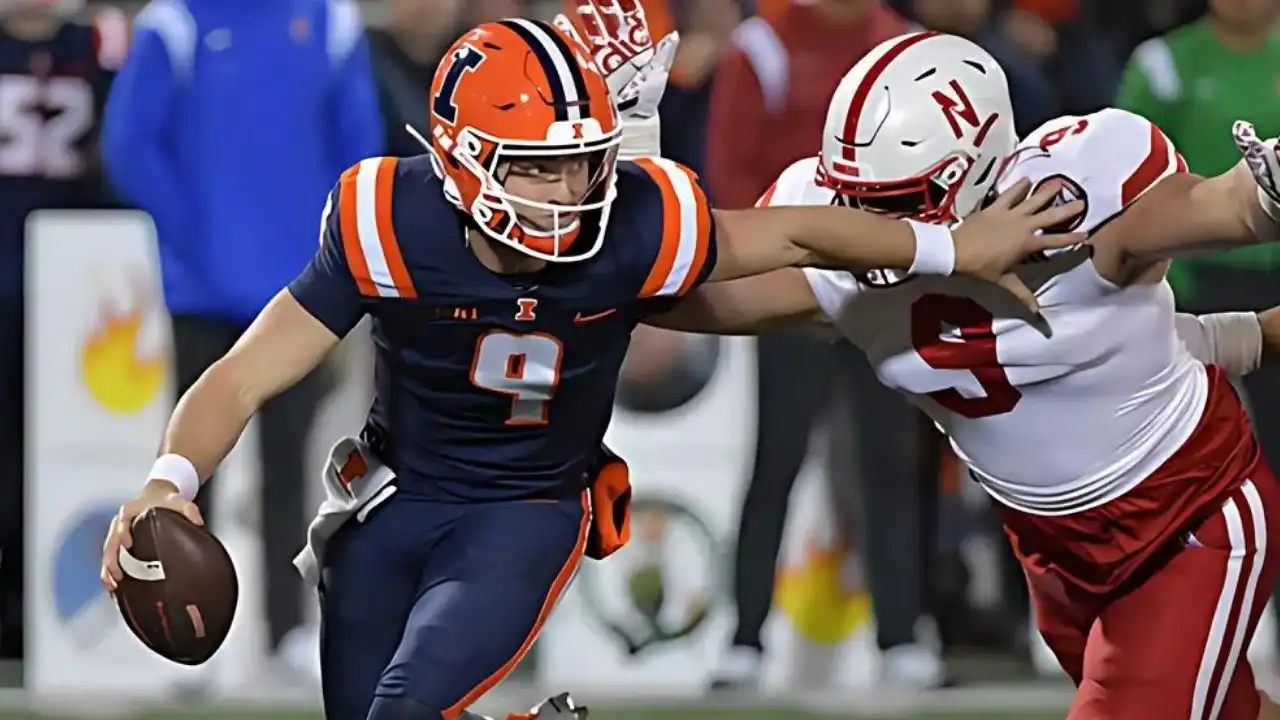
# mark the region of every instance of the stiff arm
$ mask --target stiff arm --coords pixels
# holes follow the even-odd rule
[[[752,335],[774,329],[798,326],[831,326],[845,304],[863,288],[852,274],[845,272],[803,268],[786,268],[761,275],[701,285],[666,312],[649,316],[645,323],[672,330],[721,335]],[[1256,369],[1264,358],[1270,361],[1280,356],[1280,307],[1261,313],[1218,313],[1199,316],[1181,313],[1175,316],[1175,330],[1193,356],[1205,363],[1220,365],[1232,374],[1243,375]],[[758,204],[831,204],[831,192],[811,183],[810,161],[800,161],[785,171]]]
[[[831,204],[773,202],[767,206],[743,210],[713,210],[694,173],[672,161],[656,157],[631,160],[659,186],[661,223],[686,236],[707,235],[714,245],[715,262],[705,279],[714,282],[746,277],[788,267],[826,267],[858,271],[887,268],[944,276],[959,273],[994,279],[1028,255],[1077,243],[1081,238],[1072,235],[1042,234],[1038,231],[1064,223],[1084,209],[1081,202],[1046,208],[1056,195],[1046,190],[1028,197],[1029,182],[1008,189],[988,207],[954,229],[891,217]],[[805,167],[816,168],[816,159],[810,159]]]

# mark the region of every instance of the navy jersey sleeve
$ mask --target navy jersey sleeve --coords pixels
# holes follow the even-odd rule
[[[392,210],[399,160],[387,157],[365,159],[347,169],[329,195],[322,215],[319,250],[305,270],[289,287],[290,292],[307,310],[339,336],[346,334],[383,299],[412,299],[417,297],[413,279],[405,262],[396,233]]]
[[[636,237],[631,239],[635,253],[637,297],[656,309],[678,299],[703,282],[711,275],[717,261],[715,229],[709,201],[695,174],[678,163],[660,157],[634,160],[621,170],[628,173],[629,210],[638,216],[631,222],[638,222]]]
[[[339,337],[345,336],[361,319],[370,308],[369,299],[362,295],[347,260],[341,233],[341,182],[329,194],[322,214],[319,249],[303,271],[288,287],[291,294],[305,309]]]

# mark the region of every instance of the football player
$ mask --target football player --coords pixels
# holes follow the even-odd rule
[[[798,264],[822,263],[851,268],[891,267],[941,275],[963,272],[994,280],[1024,255],[1079,239],[1035,234],[1077,215],[1080,203],[1039,211],[1054,195],[1046,190],[1023,203],[1027,182],[955,231],[841,207],[713,211],[692,173],[658,157],[619,162],[622,147],[638,150],[651,133],[676,38],[653,45],[637,6],[583,1],[593,23],[585,39],[544,22],[514,19],[480,25],[457,40],[436,72],[423,157],[365,159],[342,175],[323,212],[319,252],[297,280],[275,298],[226,357],[214,364],[177,405],[156,464],[139,496],[123,506],[104,546],[102,581],[110,590],[121,577],[132,519],[151,506],[173,507],[201,522],[191,500],[263,402],[309,372],[365,316],[371,317],[377,352],[376,397],[361,437],[338,442],[326,474],[327,496],[298,567],[320,587],[322,683],[326,715],[338,718],[468,717],[467,707],[508,673],[530,646],[584,556],[603,558],[627,542],[630,489],[623,464],[601,448],[631,329],[700,285]]]
[[[699,288],[667,314],[646,320],[666,327],[704,332],[749,332],[782,322],[827,321],[867,353],[883,383],[901,391],[932,417],[981,485],[993,496],[1029,582],[1039,630],[1078,688],[1071,720],[1192,717],[1243,720],[1280,717],[1275,706],[1257,691],[1245,654],[1280,567],[1280,487],[1251,432],[1247,416],[1222,368],[1247,373],[1267,354],[1280,353],[1280,311],[1177,317],[1164,270],[1176,252],[1219,249],[1280,238],[1280,171],[1275,140],[1261,141],[1243,121],[1232,130],[1244,159],[1230,171],[1210,179],[1192,175],[1162,130],[1137,115],[1114,109],[1051,121],[1015,146],[1009,139],[1013,120],[1006,81],[998,64],[977,45],[955,36],[923,31],[882,43],[846,75],[831,101],[821,152],[786,169],[761,204],[854,206],[892,216],[954,223],[972,215],[993,192],[1027,180],[1088,208],[1068,226],[1089,235],[1078,247],[1047,252],[1015,273],[1039,297],[1042,314],[1031,319],[999,288],[970,281],[885,270],[866,273],[798,268]]]

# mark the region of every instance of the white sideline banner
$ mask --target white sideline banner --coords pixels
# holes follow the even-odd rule
[[[147,697],[171,693],[177,686],[237,684],[236,669],[247,664],[260,621],[254,540],[239,526],[218,532],[232,554],[240,574],[241,602],[230,636],[213,661],[196,669],[172,663],[149,651],[129,631],[98,580],[102,540],[118,505],[138,491],[151,465],[173,404],[168,321],[161,296],[154,226],[147,214],[133,211],[41,211],[29,217],[26,234],[26,588],[27,637],[26,688],[39,694],[60,696],[90,691],[99,697]],[[240,447],[219,474],[218,498],[243,491],[246,464]]]

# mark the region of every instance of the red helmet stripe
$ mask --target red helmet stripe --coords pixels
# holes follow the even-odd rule
[[[854,94],[846,115],[843,136],[848,142],[842,144],[842,156],[845,161],[851,164],[855,162],[855,143],[858,121],[871,90],[891,62],[909,48],[928,38],[940,35],[938,31],[927,31],[903,36],[878,58],[860,82]]]

